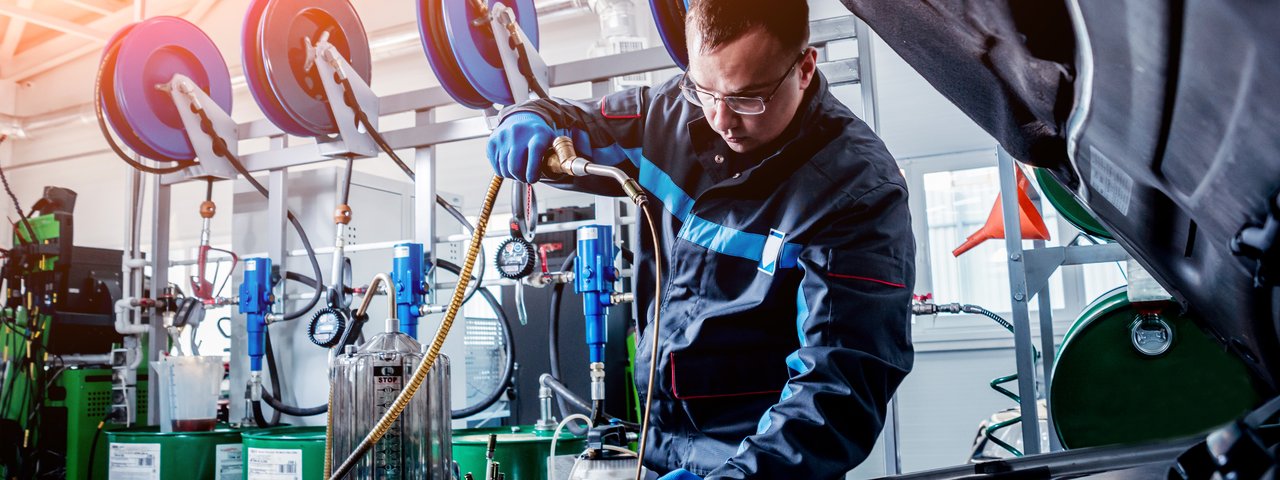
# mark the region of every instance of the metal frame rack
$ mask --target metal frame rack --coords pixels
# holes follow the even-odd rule
[[[1119,243],[1107,243],[1095,245],[1046,247],[1044,241],[1035,240],[1031,249],[1023,249],[1018,202],[1016,167],[1014,159],[1001,148],[998,152],[998,171],[1000,182],[1001,208],[1008,265],[1020,403],[1023,450],[1027,455],[1041,454],[1039,416],[1035,364],[1029,307],[1030,298],[1038,298],[1043,391],[1048,392],[1052,382],[1052,372],[1056,354],[1053,318],[1048,286],[1050,277],[1061,266],[1123,261],[1129,257]],[[1054,431],[1053,419],[1050,414],[1047,420],[1050,451],[1059,451],[1063,449]],[[1037,209],[1042,209],[1040,198],[1032,197]]]
[[[417,176],[414,186],[414,212],[421,221],[415,222],[413,241],[424,244],[427,260],[435,264],[437,243],[448,241],[437,234],[434,200],[437,193],[437,162],[435,145],[487,137],[491,129],[482,115],[443,122],[435,121],[436,108],[454,105],[454,101],[440,86],[380,97],[380,113],[384,116],[413,112],[414,126],[382,132],[393,149],[414,149],[413,163]],[[286,205],[288,200],[288,169],[332,160],[322,154],[318,144],[290,145],[288,136],[265,118],[237,125],[240,140],[266,138],[270,144],[267,150],[240,156],[247,170],[253,173],[266,172],[268,176],[268,223],[258,231],[269,238],[268,255],[274,265],[285,265],[288,258],[296,255],[287,249]],[[166,285],[169,281],[168,267],[177,264],[170,257],[171,188],[175,185],[195,180],[188,172],[152,177],[152,235],[149,258],[145,258],[141,246],[141,226],[142,206],[140,197],[127,200],[126,225],[136,225],[125,231],[125,298],[142,296],[144,267],[151,266],[151,285]],[[865,111],[871,126],[876,127],[875,91],[871,68],[871,52],[868,42],[858,42],[858,57],[830,61],[827,43],[867,37],[869,28],[851,15],[811,22],[812,44],[820,48],[820,67],[832,85],[861,84]],[[674,68],[674,64],[662,46],[637,51],[550,66],[548,80],[552,87],[589,83],[594,98],[611,92],[613,78]],[[617,227],[635,216],[624,217],[618,198],[596,198],[596,218]],[[150,342],[145,347],[153,359],[166,349],[167,336],[159,313],[152,313],[150,325]],[[130,192],[140,192],[144,180],[140,172],[131,169],[125,183]],[[150,392],[152,405],[158,402],[156,389]],[[632,227],[632,243],[637,240],[639,230]],[[276,305],[283,305],[284,295],[278,292]],[[149,421],[156,422],[157,412],[152,408]],[[140,310],[133,308],[131,315],[141,315]]]

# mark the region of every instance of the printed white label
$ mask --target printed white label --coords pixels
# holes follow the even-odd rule
[[[394,258],[405,258],[409,257],[410,253],[410,248],[407,246],[396,246],[394,249]]]
[[[1090,146],[1091,167],[1090,172],[1090,183],[1095,191],[1111,204],[1123,215],[1128,215],[1134,184],[1133,178],[1126,173],[1115,163],[1094,147]]]
[[[108,470],[108,477],[114,480],[159,480],[161,464],[161,444],[129,444],[111,443],[110,448]]]
[[[582,227],[578,229],[578,241],[594,240],[598,238],[598,230],[594,227],[589,226],[587,227]]]
[[[217,480],[243,480],[242,444],[224,444],[216,446],[216,461],[214,467],[214,478]]]
[[[245,270],[248,271],[256,271],[257,262],[252,261],[248,261],[246,262],[245,263]]]
[[[302,451],[298,449],[272,449],[248,448],[247,480],[302,480]]]

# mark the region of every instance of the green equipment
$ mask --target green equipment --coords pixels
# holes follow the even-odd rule
[[[89,454],[94,436],[113,409],[111,352],[123,338],[115,332],[112,315],[113,303],[119,297],[121,251],[74,247],[72,213],[76,192],[55,187],[46,187],[42,198],[32,206],[31,216],[25,216],[13,225],[12,247],[5,254],[0,276],[5,281],[4,304],[0,312],[0,473],[7,478],[87,478],[90,463]]]

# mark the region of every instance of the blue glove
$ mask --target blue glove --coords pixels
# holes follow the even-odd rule
[[[507,117],[490,136],[487,148],[488,158],[496,175],[532,184],[537,182],[541,176],[540,168],[544,154],[548,151],[557,135],[555,130],[539,115],[531,112],[517,112]]]
[[[659,480],[702,480],[702,478],[684,469],[677,469],[659,478]]]

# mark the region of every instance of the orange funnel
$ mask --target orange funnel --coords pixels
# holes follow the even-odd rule
[[[1019,168],[1017,171],[1017,196],[1020,221],[1021,237],[1026,240],[1046,240],[1050,238],[1048,229],[1041,215],[1035,207],[1027,193],[1029,181]],[[965,242],[953,251],[953,255],[957,257],[987,240],[992,239],[1004,239],[1005,235],[1001,204],[1001,196],[998,195],[985,224],[979,230],[968,237]]]

